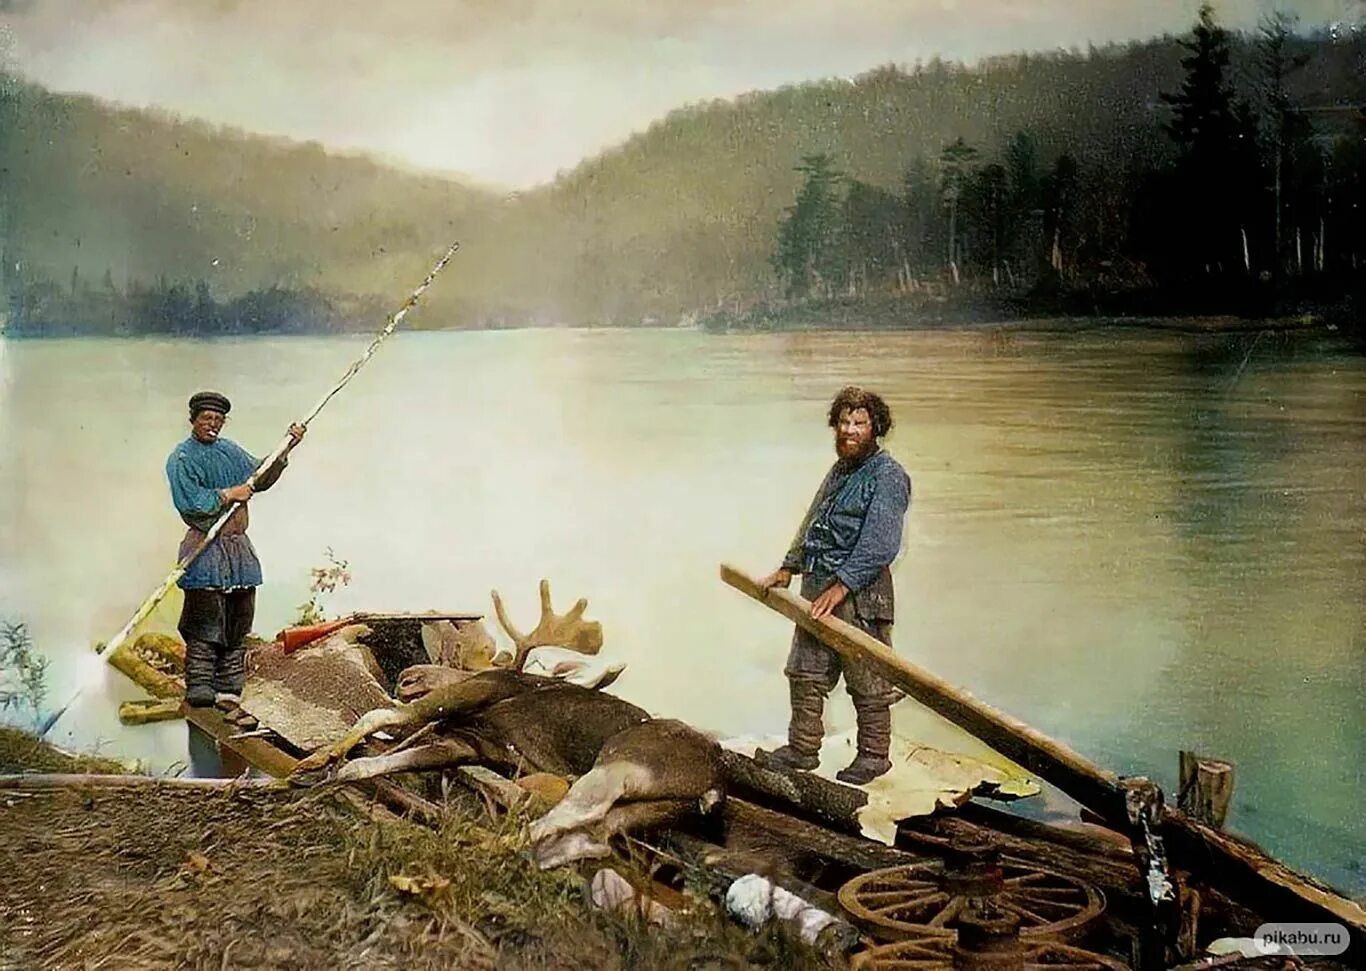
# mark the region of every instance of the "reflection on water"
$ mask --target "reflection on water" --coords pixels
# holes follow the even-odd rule
[[[886,393],[898,421],[888,444],[915,479],[906,550],[898,565],[898,650],[1123,773],[1148,773],[1172,790],[1180,746],[1239,764],[1232,826],[1355,893],[1366,891],[1366,824],[1357,809],[1366,721],[1360,701],[1366,680],[1366,361],[1304,337],[1099,331],[1074,333],[999,331],[710,337],[692,332],[531,332],[399,335],[320,419],[278,487],[254,502],[252,533],[266,568],[256,627],[270,634],[307,598],[308,572],[329,545],[351,561],[355,579],[330,609],[487,609],[490,586],[503,591],[516,619],[534,620],[538,578],[549,577],[561,605],[586,595],[613,652],[630,663],[619,691],[649,708],[728,733],[775,733],[785,725],[784,623],[718,583],[715,566],[724,558],[759,573],[774,567],[832,454],[823,408],[840,384],[858,382]],[[0,344],[0,614],[24,616],[54,660],[58,697],[90,642],[109,637],[170,565],[179,531],[160,471],[167,451],[185,432],[182,404],[192,390],[215,386],[235,399],[229,435],[262,454],[361,348],[355,339],[273,339],[214,343],[111,341]],[[108,695],[93,694],[60,729],[66,741],[148,756],[161,766],[186,757],[183,725],[120,729]],[[837,695],[832,727],[853,724],[847,700]],[[113,677],[102,690],[120,698],[131,691]]]

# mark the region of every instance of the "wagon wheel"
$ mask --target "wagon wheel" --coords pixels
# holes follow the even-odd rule
[[[851,961],[853,971],[952,971],[955,967],[954,940],[950,935],[936,937],[916,938],[872,948],[855,955]],[[1089,951],[1053,942],[1035,942],[1022,945],[1024,971],[1123,971],[1128,967],[1118,960]]]
[[[952,969],[955,936],[951,934],[941,934],[936,936],[916,937],[895,943],[873,947],[855,954],[850,961],[851,971],[899,971],[903,969]]]
[[[947,872],[940,862],[922,862],[869,872],[849,880],[838,892],[840,903],[854,920],[878,936],[894,940],[913,933],[919,937],[951,930],[970,899],[989,898],[995,905],[1020,917],[1022,937],[1062,936],[1075,931],[1102,914],[1105,900],[1099,889],[1080,879],[1017,861],[1001,861],[992,881],[966,879]]]

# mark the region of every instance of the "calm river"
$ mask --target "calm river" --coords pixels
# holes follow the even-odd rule
[[[560,610],[584,595],[607,633],[604,652],[630,662],[616,690],[647,708],[726,733],[777,733],[786,725],[785,622],[718,582],[723,559],[762,574],[775,566],[833,453],[823,409],[839,385],[860,382],[887,395],[898,423],[887,443],[915,480],[904,553],[898,564],[897,650],[1123,774],[1149,774],[1173,792],[1180,746],[1237,762],[1237,794],[1230,826],[1358,896],[1366,892],[1366,815],[1361,809],[1366,728],[1366,359],[1312,338],[1094,329],[1078,333],[979,330],[868,335],[814,334],[715,337],[688,331],[399,334],[317,421],[278,487],[254,500],[252,534],[266,569],[256,628],[269,635],[291,619],[328,547],[350,563],[354,581],[325,602],[330,614],[357,609],[489,609],[489,588],[502,591],[516,621],[535,623],[537,580],[548,577]],[[360,338],[292,338],[213,342],[105,340],[0,343],[0,618],[25,621],[51,662],[51,703],[69,695],[92,642],[109,638],[170,567],[180,532],[161,471],[168,451],[187,431],[182,404],[194,389],[219,388],[235,400],[226,434],[262,456],[365,345]],[[112,701],[134,695],[115,675],[88,692],[54,734],[60,743],[146,758],[161,769],[186,758],[183,724],[121,729]],[[853,724],[843,692],[832,709],[835,728]]]

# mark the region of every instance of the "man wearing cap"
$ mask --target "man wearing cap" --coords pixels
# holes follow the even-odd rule
[[[165,465],[173,502],[187,528],[178,553],[181,559],[199,544],[223,510],[235,502],[240,504],[212,543],[190,565],[178,584],[185,593],[179,631],[186,644],[186,703],[197,708],[217,705],[227,711],[237,708],[245,679],[243,638],[250,632],[254,617],[255,589],[262,581],[261,565],[246,532],[248,522],[247,503],[253,493],[267,489],[278,479],[288,461],[284,458],[262,473],[253,487],[246,482],[262,461],[220,434],[231,406],[226,396],[205,390],[189,399],[190,436],[174,448]],[[305,427],[295,424],[288,430],[296,445],[303,438]]]
[[[893,426],[890,409],[878,394],[853,386],[842,389],[831,403],[826,419],[833,432],[837,459],[819,489],[779,569],[759,582],[766,588],[789,586],[793,574],[802,574],[801,595],[811,601],[811,617],[833,616],[854,625],[890,647],[894,602],[890,567],[900,552],[904,518],[910,503],[911,481],[905,470],[878,443]],[[857,716],[857,754],[851,764],[836,774],[840,781],[855,785],[865,784],[890,770],[891,706],[901,693],[864,662],[845,660],[801,627],[796,628],[785,671],[790,687],[791,714],[787,744],[758,756],[769,764],[784,769],[814,770],[819,764],[825,699],[842,675]]]

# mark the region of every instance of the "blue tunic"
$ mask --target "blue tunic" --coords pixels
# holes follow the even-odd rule
[[[782,566],[810,577],[837,578],[852,592],[865,591],[891,565],[900,551],[904,518],[910,502],[911,484],[908,474],[886,451],[879,450],[854,468],[837,461],[820,487]]]
[[[179,555],[183,557],[201,540],[226,505],[217,491],[244,483],[261,462],[231,440],[220,438],[211,443],[203,443],[191,436],[175,447],[165,465],[174,506],[189,529],[182,542]],[[246,535],[247,512],[244,506],[239,508],[216,539],[191,565],[178,584],[183,589],[214,589],[225,590],[254,587],[262,583],[261,567],[254,548]]]

